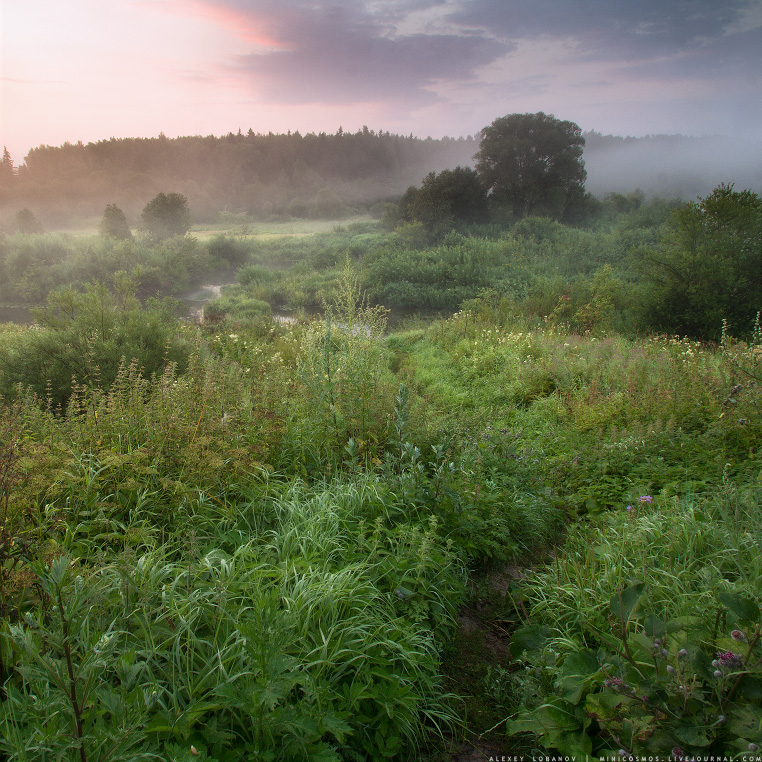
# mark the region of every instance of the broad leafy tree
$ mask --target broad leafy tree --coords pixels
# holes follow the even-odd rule
[[[44,232],[44,228],[32,211],[27,208],[23,208],[16,213],[15,218],[15,227],[17,232],[27,234],[35,234]]]
[[[99,232],[101,236],[117,239],[132,239],[133,237],[125,215],[121,208],[115,204],[110,204],[106,206],[99,228]]]
[[[635,260],[650,287],[644,307],[643,322],[654,328],[701,338],[720,339],[723,318],[729,320],[731,333],[738,335],[749,334],[756,314],[762,307],[762,198],[751,190],[735,191],[732,185],[722,184],[709,195],[673,211],[667,230],[659,246],[641,249],[635,252]]]
[[[585,141],[578,125],[540,112],[535,114],[514,114],[499,118],[481,131],[480,149],[475,156],[477,170],[495,205],[504,208],[514,216],[520,218],[531,215],[562,219],[567,209],[579,204],[584,197],[584,186],[586,175],[582,158]]]
[[[488,216],[486,191],[474,169],[459,166],[452,170],[444,170],[438,174],[431,172],[425,178],[420,189],[411,186],[401,198],[399,208],[402,219],[407,222],[421,222],[429,232],[446,232],[459,225],[486,222]]]
[[[141,214],[142,226],[153,240],[160,241],[171,237],[185,235],[191,225],[191,215],[186,197],[178,193],[172,193],[166,194],[162,192],[156,195],[144,208]]]

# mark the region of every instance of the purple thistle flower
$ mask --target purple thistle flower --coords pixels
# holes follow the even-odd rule
[[[638,498],[639,502],[644,503],[648,503],[648,504],[652,503],[653,499],[653,497],[649,495],[645,495]]]

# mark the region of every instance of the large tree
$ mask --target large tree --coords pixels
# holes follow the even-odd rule
[[[463,223],[467,224],[485,222],[487,218],[487,202],[486,193],[475,170],[458,166],[452,170],[444,170],[438,174],[431,172],[425,178],[420,189],[411,186],[402,197],[399,206],[402,219],[408,222],[421,222],[429,232],[446,232]]]
[[[99,228],[100,236],[118,239],[132,239],[133,237],[125,215],[121,208],[115,204],[108,204],[105,209]]]
[[[177,193],[162,193],[157,194],[144,208],[141,214],[142,226],[153,240],[160,241],[175,236],[182,236],[188,231],[191,225],[191,217],[187,199],[184,195]]]
[[[27,234],[35,234],[44,232],[44,228],[32,211],[25,207],[17,212],[15,216],[15,226],[17,232]]]
[[[547,216],[560,219],[569,208],[583,200],[586,175],[582,155],[585,142],[579,126],[572,122],[560,120],[540,112],[535,114],[513,114],[499,118],[481,131],[480,149],[475,156],[477,170],[494,203],[505,208],[516,217],[534,216]]]
[[[645,322],[650,327],[701,338],[719,339],[724,319],[728,319],[733,335],[745,335],[751,332],[756,313],[762,309],[762,198],[751,190],[735,191],[732,185],[721,184],[712,193],[674,211],[668,223],[667,230],[659,246],[634,251],[635,261],[650,286],[643,305]]]

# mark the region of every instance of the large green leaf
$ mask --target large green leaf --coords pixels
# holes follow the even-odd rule
[[[752,600],[731,592],[721,592],[716,596],[720,602],[738,617],[739,621],[745,624],[754,624],[760,620],[760,608],[758,604]]]
[[[532,624],[520,627],[513,632],[509,649],[512,657],[517,658],[525,651],[532,651],[541,650],[549,640],[552,634],[549,628],[543,625]]]
[[[639,582],[631,585],[613,596],[610,601],[610,608],[612,612],[620,621],[627,622],[636,608],[645,588],[645,583]]]
[[[596,653],[588,649],[585,649],[568,654],[564,660],[562,667],[562,676],[559,682],[559,695],[564,699],[575,705],[579,703],[583,694],[598,673],[600,668]]]

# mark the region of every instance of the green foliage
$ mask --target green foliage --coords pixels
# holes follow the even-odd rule
[[[143,209],[141,213],[142,226],[152,241],[157,242],[176,236],[184,236],[191,226],[191,215],[188,205],[188,200],[184,195],[177,193],[166,194],[162,192],[156,195]]]
[[[12,194],[17,178],[17,171],[10,153],[5,145],[3,149],[2,159],[0,159],[0,199],[4,199]]]
[[[649,312],[641,318],[645,324],[655,328],[702,338],[718,339],[723,319],[727,319],[736,331],[746,334],[750,331],[755,315],[762,306],[762,198],[748,190],[737,192],[731,186],[720,185],[709,195],[674,211],[670,219],[667,233],[656,248],[639,249],[635,254],[638,265],[651,288],[651,296],[644,305]]]
[[[42,225],[32,211],[27,208],[23,208],[17,212],[14,218],[15,226],[16,231],[23,234],[36,234],[45,232]]]
[[[133,552],[90,568],[63,556],[33,569],[41,597],[2,638],[12,650],[15,673],[0,709],[0,748],[28,760],[80,748],[80,759],[103,758],[110,749],[135,760],[194,748],[212,759],[339,760],[338,750],[379,761],[416,748],[426,724],[446,726],[456,721],[451,709],[444,703],[437,674],[437,650],[430,636],[419,626],[420,612],[431,611],[435,626],[449,629],[463,585],[461,569],[437,533],[395,528],[384,515],[388,502],[373,479],[309,491],[301,485],[215,518],[215,503],[201,499],[159,548],[134,547]],[[91,514],[73,522],[65,543],[81,548],[93,539],[100,517]],[[150,503],[134,507],[133,528],[152,513]],[[40,723],[43,711],[57,708],[52,724]]]
[[[190,236],[167,240],[154,244],[110,237],[83,237],[60,234],[16,235],[7,238],[0,246],[0,300],[38,304],[44,302],[49,292],[65,285],[80,288],[93,281],[113,283],[120,272],[127,271],[135,282],[138,293],[144,298],[160,295],[176,295],[188,290],[211,274],[229,270],[248,256],[248,245],[237,240],[212,238],[206,246]]]
[[[508,725],[508,733],[536,732],[545,747],[596,755],[622,749],[629,755],[666,754],[679,747],[681,754],[746,751],[761,740],[756,717],[762,716],[761,626],[759,594],[762,573],[757,550],[760,503],[758,490],[741,493],[729,482],[715,499],[651,507],[652,496],[642,496],[625,510],[598,525],[573,531],[558,562],[524,586],[522,594],[531,607],[533,624],[516,633],[512,649],[531,670],[550,670],[553,676],[552,693],[534,708],[522,710]],[[542,638],[532,638],[540,624],[545,626]]]
[[[207,244],[207,248],[212,259],[222,263],[226,263],[231,267],[239,267],[245,264],[249,255],[249,249],[243,241],[224,235],[218,235],[211,239]]]
[[[468,167],[457,167],[453,170],[444,170],[438,174],[431,172],[424,178],[420,190],[412,187],[407,190],[400,201],[399,208],[402,219],[407,222],[417,221],[422,223],[430,233],[440,236],[457,226],[473,223],[481,223],[487,221],[487,199],[486,192],[476,172]]]
[[[290,439],[299,460],[309,471],[331,462],[334,453],[351,440],[362,447],[362,462],[370,462],[378,453],[378,449],[385,439],[391,409],[392,391],[387,352],[382,341],[386,321],[384,308],[366,306],[360,287],[358,277],[347,259],[339,290],[331,303],[326,304],[325,317],[309,327],[303,337],[297,362],[297,377],[304,391],[300,404],[294,408]]]
[[[169,363],[186,363],[188,350],[174,337],[172,323],[174,312],[171,305],[154,302],[143,308],[133,294],[129,282],[125,281],[121,292],[114,292],[100,284],[89,285],[82,294],[68,288],[51,294],[45,307],[35,311],[39,329],[14,336],[0,352],[0,391],[7,397],[22,393],[28,387],[42,400],[53,406],[64,405],[77,385],[81,385],[90,390],[108,388],[116,378],[120,369],[135,361],[146,376],[158,373]]]
[[[103,217],[99,226],[99,232],[101,236],[117,239],[124,239],[131,240],[133,237],[126,218],[123,211],[115,204],[108,204],[104,210]]]
[[[220,322],[226,318],[250,320],[259,317],[271,317],[271,306],[265,301],[249,298],[244,295],[233,293],[206,302],[203,309],[204,321],[213,324]]]
[[[232,309],[219,325],[176,324],[155,304],[141,310],[122,273],[113,292],[100,286],[55,295],[41,315],[46,327],[0,327],[0,357],[13,357],[47,334],[44,357],[71,346],[70,363],[89,358],[63,409],[51,404],[48,389],[9,388],[15,399],[0,410],[0,663],[5,701],[0,702],[0,749],[13,759],[105,758],[168,759],[403,759],[421,756],[426,737],[458,726],[462,705],[444,693],[440,658],[455,642],[471,661],[482,657],[456,623],[471,573],[500,580],[531,558],[532,571],[494,591],[501,611],[488,632],[497,657],[457,691],[493,703],[488,726],[511,714],[508,749],[538,746],[592,756],[618,750],[741,748],[757,742],[759,545],[760,335],[738,342],[726,323],[720,348],[678,336],[617,336],[638,295],[627,249],[659,241],[665,208],[645,205],[595,229],[579,230],[539,217],[520,219],[509,232],[483,227],[479,236],[449,233],[437,247],[415,250],[365,224],[310,238],[172,239],[153,246],[128,241],[16,235],[0,241],[0,266],[21,280],[34,270],[54,278],[135,265],[141,288],[169,287],[247,255],[238,285],[223,292]],[[409,322],[389,333],[385,311],[363,300],[361,285],[415,304],[465,305],[447,320]],[[286,325],[246,311],[268,312],[267,304],[320,304],[323,316]],[[523,623],[512,635],[513,663],[505,664],[503,633]],[[473,587],[470,609],[482,612],[481,582]],[[141,368],[144,351],[159,362],[151,374]],[[179,356],[166,363],[164,347],[171,338]],[[550,545],[552,564],[533,566]],[[117,368],[108,384],[100,368]]]
[[[540,112],[536,114],[514,114],[499,118],[481,131],[481,143],[476,158],[476,168],[485,187],[489,190],[497,205],[505,205],[514,216],[519,218],[531,215],[561,218],[568,207],[581,199],[584,193],[585,172],[582,157],[585,141],[577,125]]]

